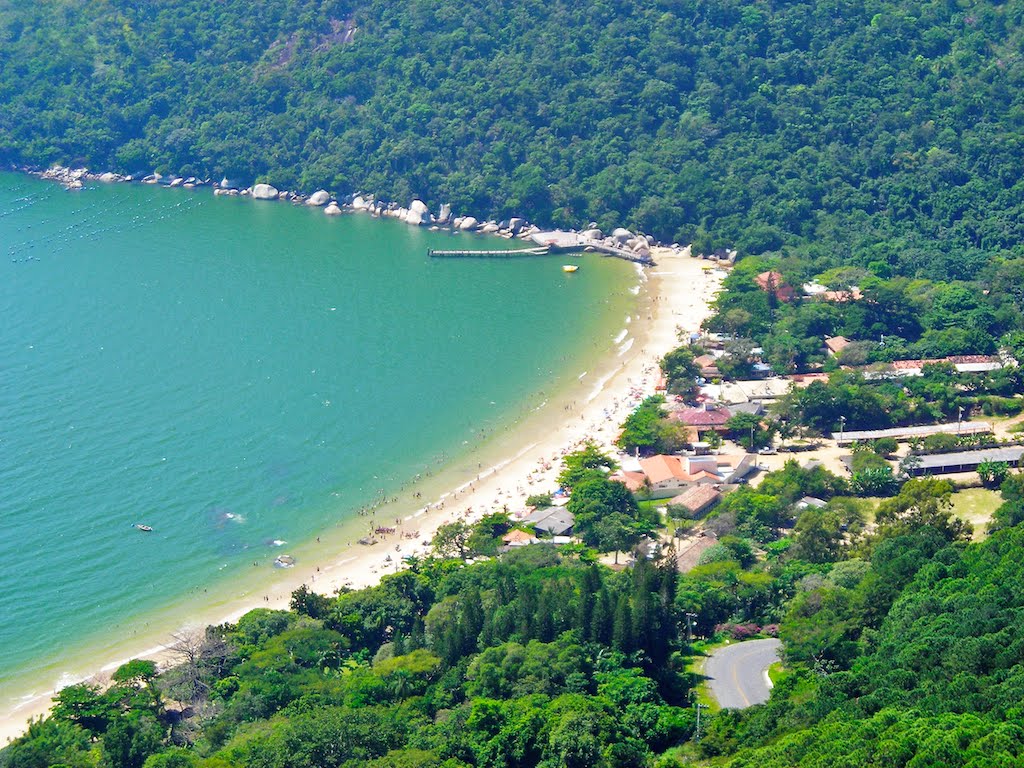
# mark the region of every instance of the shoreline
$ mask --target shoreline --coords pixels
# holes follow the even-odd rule
[[[707,305],[720,284],[720,276],[711,270],[711,264],[669,247],[655,250],[659,267],[638,273],[640,295],[629,317],[626,334],[612,342],[599,365],[514,421],[508,432],[492,435],[463,459],[478,459],[477,474],[451,460],[437,476],[423,480],[423,497],[413,501],[410,492],[421,484],[403,488],[402,497],[377,509],[372,524],[397,529],[373,547],[355,544],[353,533],[369,522],[364,516],[322,532],[315,542],[288,550],[298,554],[297,566],[279,571],[265,594],[252,593],[253,582],[220,587],[222,598],[181,621],[183,605],[175,605],[155,616],[153,624],[176,628],[110,644],[92,668],[100,671],[87,679],[102,684],[119,665],[131,658],[151,658],[165,665],[173,656],[166,646],[173,632],[230,621],[255,608],[288,609],[291,592],[304,583],[318,593],[331,595],[340,588],[360,588],[378,583],[383,574],[394,572],[407,554],[422,554],[438,526],[460,518],[470,522],[506,504],[512,514],[523,510],[526,496],[555,489],[554,480],[560,469],[560,457],[589,437],[606,449],[612,447],[622,421],[641,399],[654,393],[658,359],[680,343],[675,329],[696,330],[709,312]],[[24,732],[29,720],[49,713],[53,691],[28,696],[10,711],[0,713],[0,747]],[[452,485],[460,471],[470,478]],[[414,539],[402,534],[419,532]]]

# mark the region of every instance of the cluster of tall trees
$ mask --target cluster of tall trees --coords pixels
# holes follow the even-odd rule
[[[131,3],[85,0],[79,3],[7,3],[0,12],[0,158],[17,164],[84,163],[96,168],[268,179],[285,188],[363,190],[404,202],[415,196],[478,214],[515,214],[560,225],[626,225],[706,250],[733,244],[745,255],[793,249],[829,266],[844,262],[898,274],[969,278],[996,254],[1020,255],[1022,178],[1020,22],[1017,1],[971,5],[903,0],[786,3],[753,7],[737,0],[646,0],[625,4],[425,0],[415,3],[285,0],[256,7],[240,0]]]

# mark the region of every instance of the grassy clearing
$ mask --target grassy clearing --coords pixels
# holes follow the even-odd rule
[[[957,518],[970,523],[974,526],[974,532],[973,539],[977,541],[985,537],[987,524],[991,519],[994,512],[1002,503],[1001,494],[997,491],[980,488],[970,488],[959,491],[952,496],[953,513]]]

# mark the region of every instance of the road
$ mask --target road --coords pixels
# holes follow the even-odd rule
[[[768,699],[770,691],[766,673],[769,666],[779,660],[780,641],[776,639],[762,639],[733,644],[716,649],[707,660],[704,670],[712,694],[722,707],[739,709],[762,703]]]

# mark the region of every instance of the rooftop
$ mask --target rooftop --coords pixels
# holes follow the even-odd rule
[[[876,430],[832,432],[832,439],[839,444],[847,444],[860,441],[891,437],[897,439],[908,439],[916,437],[924,437],[936,434],[959,434],[963,435],[988,433],[993,431],[992,423],[987,422],[954,422],[942,424],[900,427]]]

